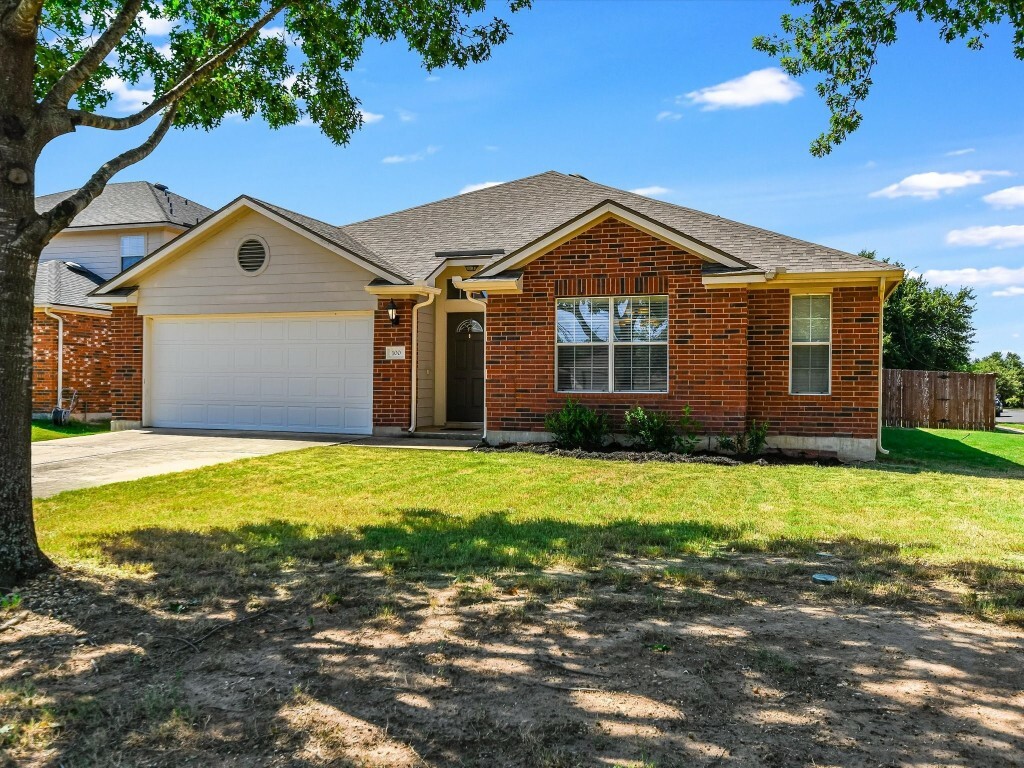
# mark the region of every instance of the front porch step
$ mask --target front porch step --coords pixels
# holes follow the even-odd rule
[[[405,433],[405,436],[411,439],[431,439],[454,440],[463,441],[482,440],[483,436],[483,432],[482,428],[461,428],[438,426],[429,426],[425,427],[419,427],[415,432],[409,433]]]

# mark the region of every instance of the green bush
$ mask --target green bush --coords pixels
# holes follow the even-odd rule
[[[545,416],[545,427],[554,437],[556,443],[563,448],[581,448],[587,450],[600,449],[611,430],[610,420],[606,414],[601,414],[577,401],[568,398],[560,411]]]
[[[767,440],[769,425],[769,421],[759,422],[753,420],[747,429],[733,436],[723,433],[718,436],[717,446],[720,451],[735,453],[740,456],[756,456],[764,450]]]
[[[676,429],[668,415],[658,411],[647,410],[640,406],[636,406],[624,413],[624,427],[626,434],[632,438],[636,446],[643,449],[667,453],[676,449],[677,439]]]
[[[665,453],[676,451],[692,453],[699,442],[701,425],[692,416],[690,406],[686,405],[678,422],[673,423],[669,415],[637,406],[626,412],[624,416],[624,427],[626,432],[633,440],[635,445],[640,448]]]

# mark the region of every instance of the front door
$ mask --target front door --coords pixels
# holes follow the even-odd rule
[[[484,416],[484,313],[452,313],[447,315],[447,421],[461,423],[483,422]]]

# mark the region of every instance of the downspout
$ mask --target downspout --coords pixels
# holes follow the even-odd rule
[[[487,416],[487,384],[488,380],[487,375],[487,338],[489,327],[489,322],[487,318],[487,304],[485,300],[474,298],[471,290],[466,290],[466,299],[480,306],[485,316],[484,331],[484,382],[483,427],[482,441],[486,444],[487,440],[488,421]]]
[[[411,322],[412,328],[412,360],[411,383],[411,406],[410,410],[411,418],[409,433],[414,433],[417,428],[418,374],[418,313],[420,309],[430,305],[438,294],[430,293],[426,301],[420,302],[414,305],[411,312],[412,318]]]
[[[63,317],[52,313],[49,308],[43,308],[44,315],[57,321],[58,327],[57,333],[58,337],[57,350],[57,393],[56,408],[61,410],[62,406],[63,378]]]
[[[879,343],[878,347],[879,359],[878,409],[878,422],[876,444],[877,451],[884,456],[889,455],[889,451],[882,447],[883,411],[883,401],[884,371],[883,367],[884,355],[884,313],[886,278],[882,277],[880,281],[879,290]]]

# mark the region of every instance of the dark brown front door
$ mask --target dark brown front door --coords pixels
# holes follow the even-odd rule
[[[447,422],[482,422],[484,417],[484,313],[452,313],[447,315]]]

